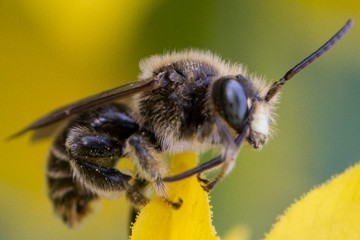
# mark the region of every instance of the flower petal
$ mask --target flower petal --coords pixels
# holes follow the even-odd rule
[[[279,220],[265,239],[269,240],[278,239],[356,239],[360,239],[360,164],[356,165],[327,183],[311,191],[302,199],[297,202],[291,207],[286,212]]]
[[[201,187],[196,177],[192,177],[187,179],[167,184],[170,199],[175,201],[180,198],[184,201],[179,210],[174,209],[159,198],[154,199],[142,209],[132,228],[132,235],[131,239],[136,240],[166,239],[169,240],[183,239],[192,240],[201,240],[218,239],[211,220],[212,215],[209,203],[208,195]],[[196,154],[192,153],[185,153],[177,155],[172,158],[172,174],[180,173],[195,166],[198,163]]]

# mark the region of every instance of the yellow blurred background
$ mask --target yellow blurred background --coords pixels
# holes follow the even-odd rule
[[[279,79],[286,71],[324,43],[350,18],[354,18],[355,24],[350,33],[329,52],[298,75],[284,87],[278,114],[278,134],[260,153],[244,146],[236,168],[212,193],[215,228],[223,236],[233,225],[244,224],[251,228],[253,238],[257,239],[267,232],[278,215],[297,198],[314,186],[339,173],[360,159],[358,135],[360,131],[360,43],[360,3],[353,1],[287,1],[283,0],[273,1],[190,1],[68,0],[64,1],[24,0],[0,1],[0,103],[1,113],[0,138],[4,138],[16,132],[43,114],[62,105],[136,79],[138,74],[138,63],[143,57],[173,49],[194,48],[209,49],[228,60],[244,63],[253,72],[264,75],[271,81]],[[51,139],[35,144],[30,144],[30,133],[10,142],[0,141],[0,239],[126,239],[129,210],[129,205],[124,199],[100,201],[98,211],[89,217],[79,229],[69,230],[55,216],[46,195],[44,169],[48,149],[51,143]]]

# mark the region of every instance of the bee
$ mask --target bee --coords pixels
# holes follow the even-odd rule
[[[219,168],[217,175],[211,180],[203,180],[203,188],[209,191],[233,169],[241,146],[245,141],[255,148],[261,148],[268,140],[274,120],[274,107],[278,100],[278,93],[282,86],[296,74],[324,53],[346,34],[353,24],[351,18],[329,41],[286,73],[279,81],[269,85],[254,74],[249,74],[242,65],[228,63],[212,53],[198,50],[188,50],[153,56],[140,62],[141,75],[138,80],[67,105],[44,116],[13,136],[18,136],[30,130],[38,130],[68,118],[67,124],[56,137],[50,151],[46,171],[49,197],[57,214],[70,227],[78,225],[91,210],[90,203],[99,198],[120,192],[125,193],[128,199],[136,206],[143,206],[149,201],[142,193],[136,180],[144,182],[154,190],[155,194],[176,207],[180,206],[181,202],[169,202],[164,182],[176,181]],[[215,146],[220,146],[220,152],[218,156],[194,168],[175,176],[168,176],[167,166],[162,158],[164,152],[171,153],[206,150]],[[116,163],[123,157],[129,157],[136,168],[136,174],[126,174],[115,168]],[[119,101],[124,99],[131,100],[126,103]]]

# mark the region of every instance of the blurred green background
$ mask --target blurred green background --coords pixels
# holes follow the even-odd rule
[[[83,97],[114,87],[137,78],[139,60],[149,55],[175,49],[192,48],[208,49],[228,60],[244,63],[251,71],[266,76],[269,82],[279,79],[286,71],[324,43],[351,17],[355,20],[354,28],[335,48],[298,75],[284,87],[278,111],[278,134],[260,153],[244,146],[235,169],[211,194],[214,214],[214,224],[219,234],[223,235],[234,226],[242,224],[251,228],[253,239],[261,238],[271,227],[278,215],[304,193],[359,161],[360,153],[358,136],[360,132],[360,30],[360,1],[318,1],[314,0],[292,1],[281,0],[275,1],[205,1],[150,1],[86,0],[49,1],[41,0],[15,0],[11,1],[0,1],[0,103],[1,113],[0,137],[4,138],[17,131],[50,110]],[[101,200],[97,213],[90,216],[78,230],[68,230],[54,214],[46,195],[44,168],[50,140],[31,145],[29,134],[10,142],[0,141],[0,239],[126,239],[129,204],[124,200]]]

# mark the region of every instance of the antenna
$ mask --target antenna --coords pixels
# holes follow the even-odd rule
[[[265,97],[265,101],[268,102],[276,95],[282,86],[296,74],[325,53],[326,52],[336,43],[350,30],[354,23],[353,19],[349,19],[345,25],[329,40],[317,50],[303,60],[287,72],[279,81],[275,82],[267,93]]]

